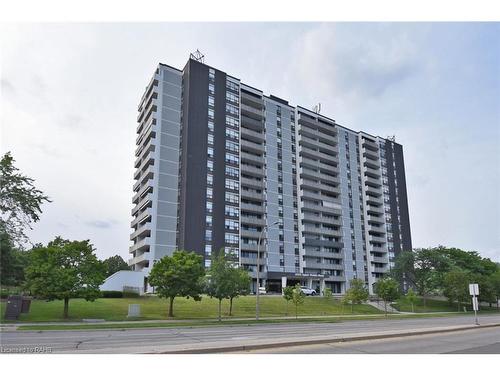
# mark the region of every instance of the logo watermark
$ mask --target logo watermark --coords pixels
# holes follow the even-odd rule
[[[12,347],[8,347],[0,346],[0,353],[5,354],[45,354],[52,353],[52,347],[44,346],[40,346]]]

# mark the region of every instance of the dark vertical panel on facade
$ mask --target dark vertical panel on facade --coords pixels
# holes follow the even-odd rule
[[[206,196],[207,152],[208,92],[208,67],[190,59],[184,69],[183,84],[183,106],[181,168],[179,239],[179,247],[183,249],[204,255],[205,238]]]
[[[398,144],[394,144],[394,148],[397,180],[397,185],[399,201],[400,213],[400,219],[402,235],[402,250],[411,250],[412,248],[410,225],[408,205],[407,192],[405,173],[404,161],[403,154],[403,147]]]
[[[225,225],[225,132],[226,95],[226,74],[216,70],[215,79],[215,120],[214,143],[214,174],[213,197],[213,219],[212,242],[212,251],[216,252],[224,247]]]
[[[392,228],[393,237],[394,251],[395,255],[399,254],[401,250],[401,244],[399,238],[399,224],[397,210],[396,191],[396,187],[394,177],[394,170],[392,152],[392,142],[386,139],[385,144],[385,148],[386,162],[388,178],[389,191],[390,197],[390,208]]]

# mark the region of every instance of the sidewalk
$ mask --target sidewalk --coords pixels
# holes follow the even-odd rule
[[[0,329],[14,330],[22,326],[46,326],[55,325],[59,326],[86,325],[92,326],[97,325],[120,325],[125,324],[136,325],[152,323],[153,324],[184,323],[188,324],[191,323],[195,324],[202,323],[219,323],[218,318],[212,318],[208,319],[178,319],[156,320],[136,320],[114,321],[76,321],[66,322],[62,321],[50,322],[30,322],[0,323]],[[311,319],[311,320],[324,319],[374,318],[384,318],[384,314],[342,314],[340,315],[327,315],[305,316],[298,316],[298,320]],[[438,312],[418,313],[404,312],[406,313],[388,314],[390,316],[412,315],[416,317],[425,315],[446,314],[458,314],[455,312]],[[276,316],[260,317],[261,321],[275,320],[280,321],[296,321],[295,316]],[[227,317],[222,319],[221,323],[244,321],[251,323],[257,323],[254,317],[228,318]]]

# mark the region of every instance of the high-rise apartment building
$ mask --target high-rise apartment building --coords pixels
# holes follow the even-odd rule
[[[243,83],[238,79],[190,58],[182,71],[160,63],[139,104],[133,215],[130,253],[132,269],[144,272],[145,277],[155,261],[179,248],[199,253],[204,256],[205,265],[209,267],[211,254],[221,249],[237,254],[237,262],[251,274],[255,291],[258,265],[261,285],[278,292],[283,285],[299,282],[313,288],[330,287],[334,293],[344,293],[353,277],[364,280],[372,293],[372,283],[390,271],[395,257],[399,252],[412,249],[402,146],[391,140],[351,130],[316,112],[289,103]],[[263,238],[260,248],[260,263],[257,259],[259,235]]]

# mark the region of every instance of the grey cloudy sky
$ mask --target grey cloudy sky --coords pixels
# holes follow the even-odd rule
[[[324,114],[350,128],[384,136],[393,135],[404,147],[413,243],[416,248],[445,244],[479,252],[500,262],[500,24],[473,23],[407,24],[306,23],[156,24],[30,24],[1,26],[1,150],[12,152],[21,171],[36,179],[36,184],[54,200],[45,206],[42,218],[30,235],[33,242],[46,242],[58,235],[73,239],[91,239],[102,258],[118,254],[128,259],[137,103],[158,62],[182,68],[191,52],[198,48],[206,54],[206,62],[266,92],[289,100],[291,104],[311,107],[321,101]]]

